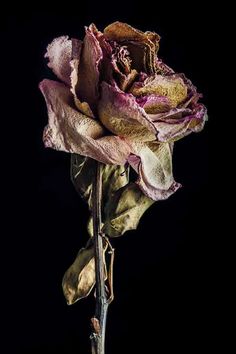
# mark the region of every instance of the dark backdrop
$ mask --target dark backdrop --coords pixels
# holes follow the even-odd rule
[[[61,290],[61,281],[63,274],[87,239],[86,228],[88,213],[86,206],[78,197],[70,181],[69,170],[70,154],[44,149],[42,141],[42,131],[47,122],[46,106],[38,88],[39,80],[52,76],[43,58],[46,46],[53,38],[64,34],[82,38],[84,25],[94,22],[100,30],[115,20],[125,21],[142,30],[154,30],[161,35],[160,57],[178,72],[184,72],[204,95],[203,101],[208,107],[210,119],[203,132],[189,136],[176,143],[174,153],[174,176],[184,187],[166,201],[158,202],[143,216],[137,231],[132,231],[112,243],[116,249],[115,270],[115,299],[109,310],[107,333],[107,353],[171,353],[179,351],[183,353],[206,350],[212,345],[210,333],[212,318],[211,283],[214,273],[211,262],[211,252],[212,239],[209,217],[209,193],[210,179],[209,144],[214,117],[212,71],[212,53],[215,47],[214,25],[209,25],[209,14],[202,3],[175,6],[168,4],[127,2],[93,3],[86,1],[83,6],[67,4],[52,11],[40,8],[10,9],[2,17],[3,33],[2,38],[3,56],[6,61],[1,74],[5,81],[1,104],[2,138],[2,202],[5,211],[2,225],[2,312],[7,346],[3,353],[32,354],[45,353],[70,354],[90,352],[89,337],[90,327],[89,322],[94,310],[93,295],[71,307],[67,306]]]

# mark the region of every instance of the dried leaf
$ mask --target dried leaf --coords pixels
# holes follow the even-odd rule
[[[74,185],[77,191],[86,202],[87,200],[90,210],[92,206],[91,197],[92,189],[92,185],[95,175],[95,168],[97,163],[95,160],[76,154],[71,154],[71,178]],[[102,187],[103,191],[102,199],[105,204],[108,195],[115,192],[122,187],[128,183],[129,179],[129,170],[126,166],[120,165],[108,165],[102,164],[101,168],[102,180]]]
[[[115,237],[123,235],[127,231],[136,229],[141,218],[144,213],[154,202],[153,200],[144,195],[136,183],[130,183],[124,187],[119,189],[114,195],[112,195],[109,201],[105,207],[105,216],[104,225],[102,231],[107,235],[111,237]]]
[[[71,154],[71,179],[76,189],[76,190],[79,194],[88,204],[90,210],[92,207],[92,184],[95,177],[95,167],[97,163],[96,161],[87,157],[81,155],[75,154]]]
[[[77,301],[89,295],[95,284],[95,269],[94,248],[93,243],[89,242],[86,247],[81,249],[78,254],[73,264],[69,268],[66,272],[63,278],[62,282],[63,292],[69,306]],[[104,261],[105,279],[107,278],[107,274],[105,260],[105,253],[107,246],[104,246]]]
[[[144,195],[136,183],[129,183],[129,168],[124,166],[106,165],[102,165],[102,182],[103,186],[102,191],[102,230],[107,236],[114,237],[123,235],[126,231],[136,229],[143,214],[154,202],[153,200]],[[92,186],[94,175],[96,161],[79,155],[73,154],[71,161],[71,178],[78,192],[88,203],[90,210],[92,209]],[[91,237],[93,236],[93,230],[92,217],[90,217],[88,224],[88,232]]]
[[[90,210],[92,210],[92,184],[94,179],[95,173],[95,167],[97,163],[95,160],[82,156],[75,154],[71,154],[71,178],[74,185],[77,191],[80,195],[88,204]],[[129,170],[126,166],[112,165],[107,165],[103,164],[101,168],[102,180],[102,220],[106,218],[104,215],[104,209],[106,205],[115,192],[128,183],[129,179]],[[88,232],[92,238],[93,232],[92,218],[90,218],[88,224]]]

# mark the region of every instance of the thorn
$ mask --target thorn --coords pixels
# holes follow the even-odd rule
[[[100,335],[99,334],[101,330],[99,320],[97,318],[93,317],[94,318],[91,318],[92,325],[94,329],[96,335]]]

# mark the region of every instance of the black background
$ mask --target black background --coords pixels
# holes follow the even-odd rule
[[[178,72],[184,72],[204,95],[203,102],[207,105],[210,119],[203,132],[189,136],[176,143],[174,153],[174,178],[184,186],[166,201],[158,202],[149,209],[143,217],[137,231],[132,231],[112,242],[116,250],[115,269],[115,299],[109,310],[107,329],[107,353],[171,353],[175,352],[190,353],[209,349],[218,340],[210,335],[214,319],[211,289],[214,272],[212,262],[212,249],[213,237],[209,218],[210,202],[210,147],[212,124],[217,113],[214,107],[212,73],[212,57],[215,47],[215,26],[209,23],[209,14],[203,4],[173,5],[155,3],[139,4],[131,1],[122,3],[93,3],[86,1],[83,6],[66,4],[53,10],[37,8],[9,9],[2,17],[3,32],[2,41],[4,65],[2,75],[6,97],[2,97],[1,110],[3,147],[1,151],[2,163],[2,203],[4,210],[1,236],[2,248],[2,292],[1,312],[6,333],[5,338],[7,346],[3,353],[32,354],[45,353],[70,354],[90,352],[89,338],[90,326],[89,322],[94,310],[93,295],[70,307],[66,305],[61,288],[61,281],[63,274],[87,239],[86,228],[88,213],[86,206],[78,197],[70,181],[69,171],[70,159],[69,154],[45,149],[42,142],[42,131],[47,122],[46,106],[37,85],[44,77],[53,78],[43,57],[47,45],[55,37],[66,34],[73,37],[83,38],[83,26],[94,22],[100,30],[115,20],[124,21],[141,30],[154,30],[162,36],[159,56]]]

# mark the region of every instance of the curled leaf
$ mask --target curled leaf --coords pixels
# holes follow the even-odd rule
[[[76,189],[76,190],[83,199],[87,202],[90,209],[92,208],[92,186],[93,180],[95,177],[95,173],[96,161],[87,157],[76,154],[71,154],[71,179]]]
[[[87,201],[91,208],[91,202],[92,184],[95,177],[95,168],[97,163],[95,160],[76,154],[71,154],[71,178],[74,185],[77,191],[85,201]],[[108,165],[102,164],[101,166],[103,198],[106,202],[107,195],[116,191],[120,188],[127,184],[129,179],[129,168],[123,165]]]
[[[144,195],[136,183],[130,183],[116,192],[110,199],[105,208],[105,214],[106,218],[104,221],[104,225],[102,231],[106,234],[111,237],[115,237],[123,235],[127,231],[136,229],[141,218],[144,213],[155,201]]]
[[[92,242],[88,242],[85,248],[82,248],[79,252],[75,260],[66,272],[63,278],[62,283],[63,292],[69,306],[77,301],[89,295],[95,284],[95,270],[94,247]],[[105,280],[107,276],[105,261],[105,253],[107,246],[104,246],[104,260]]]
[[[108,237],[115,237],[123,235],[126,231],[136,229],[141,218],[144,213],[155,201],[145,195],[136,183],[129,183],[129,170],[126,166],[106,165],[102,165],[101,169],[102,177],[102,230]],[[96,162],[93,160],[79,155],[73,154],[71,160],[71,177],[75,187],[78,192],[88,204],[91,211],[92,208],[92,187],[95,171],[95,166]],[[93,236],[93,228],[92,217],[90,217],[88,224],[88,232],[91,238]]]
[[[75,154],[71,154],[71,178],[74,185],[77,191],[80,195],[88,204],[90,210],[92,210],[92,187],[93,181],[95,177],[95,173],[96,161],[92,159],[82,156]],[[106,212],[106,206],[115,193],[121,188],[128,184],[129,178],[129,168],[125,166],[113,165],[105,165],[105,164],[101,166],[102,182],[102,221],[107,219]],[[92,217],[90,217],[88,224],[88,232],[91,237],[93,236],[93,230]]]

